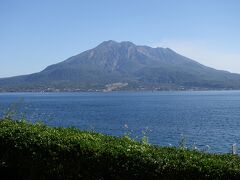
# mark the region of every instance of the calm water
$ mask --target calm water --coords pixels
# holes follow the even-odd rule
[[[142,130],[147,131],[147,135],[150,143],[163,145],[167,146],[172,145],[178,145],[181,135],[185,137],[189,147],[194,144],[201,149],[205,149],[208,144],[210,147],[210,152],[230,152],[230,148],[233,143],[237,143],[240,148],[240,91],[213,91],[209,92],[124,92],[102,93],[0,93],[0,98],[1,114],[12,104],[15,103],[17,107],[13,108],[21,112],[26,112],[27,118],[33,121],[42,120],[47,124],[53,126],[66,126],[64,127],[74,126],[83,129],[93,130],[104,133],[119,136],[123,135],[128,132],[135,138],[142,136]]]

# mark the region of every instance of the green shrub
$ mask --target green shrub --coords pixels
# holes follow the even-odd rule
[[[22,121],[0,120],[0,179],[8,178],[17,179],[240,179],[240,157],[228,154],[220,155],[203,153],[176,148],[171,148],[155,146],[136,142],[128,138],[119,138],[96,133],[83,131],[73,128],[58,128],[48,127],[42,124],[32,124]]]

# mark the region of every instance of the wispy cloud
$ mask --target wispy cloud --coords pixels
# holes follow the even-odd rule
[[[224,47],[214,46],[206,41],[202,40],[181,40],[165,39],[160,42],[150,44],[152,45],[150,46],[157,47],[168,47],[180,54],[195,60],[205,65],[218,69],[225,70],[236,73],[240,73],[240,52],[236,52],[225,48]]]

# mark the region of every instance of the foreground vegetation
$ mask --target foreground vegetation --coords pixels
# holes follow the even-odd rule
[[[81,131],[74,128],[58,128],[48,127],[42,124],[32,124],[22,121],[14,121],[5,119],[0,121],[0,179],[8,178],[17,179],[240,179],[240,158],[235,155],[226,154],[224,155],[210,154],[176,148],[171,148],[154,146],[137,142],[125,137],[119,138],[91,132]]]

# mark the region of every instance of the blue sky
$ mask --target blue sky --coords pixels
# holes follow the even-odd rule
[[[62,61],[71,56],[94,47],[105,40],[127,41],[132,41],[133,43],[143,45],[168,47],[186,56],[194,59],[203,64],[219,69],[223,69],[235,72],[240,73],[240,0],[234,0],[140,0],[49,0],[0,0],[0,77],[4,77],[31,73],[40,71],[48,65]]]

